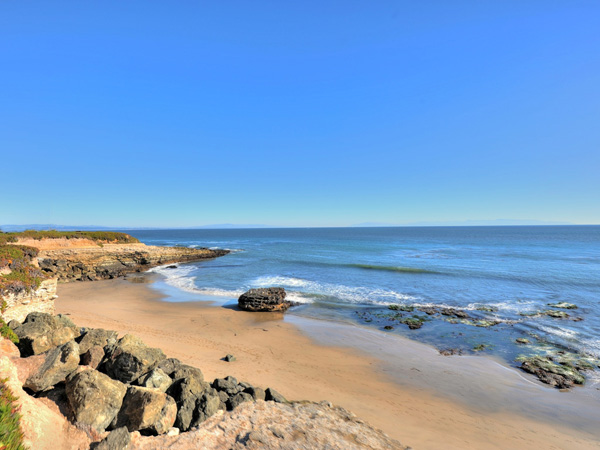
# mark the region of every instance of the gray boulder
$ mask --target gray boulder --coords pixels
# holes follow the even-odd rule
[[[214,380],[212,386],[214,388],[218,391],[222,391],[226,392],[229,396],[234,395],[243,390],[243,387],[239,386],[237,379],[231,376],[227,376],[229,377]]]
[[[242,403],[249,401],[253,401],[253,397],[249,394],[245,392],[241,392],[237,394],[234,394],[236,395],[230,397],[227,403],[227,408],[228,410],[232,410],[234,409]]]
[[[180,364],[170,375],[173,380],[176,380],[182,378],[194,378],[200,382],[204,382],[204,378],[202,373],[200,369],[184,364]]]
[[[177,416],[174,425],[182,431],[187,431],[194,419],[197,401],[202,394],[210,387],[207,383],[201,381],[195,377],[189,377],[187,378],[181,378],[174,381],[167,391],[168,394],[175,399],[177,406]]]
[[[219,409],[224,409],[220,398],[217,392],[213,390],[209,390],[202,394],[198,400],[193,422],[192,421],[191,427],[195,427],[206,420],[210,417],[214,415]]]
[[[36,392],[46,390],[65,380],[69,374],[76,370],[79,364],[79,349],[78,345],[75,341],[71,341],[59,347],[56,347],[48,352],[43,363],[25,382],[24,387],[32,390]]]
[[[113,345],[117,342],[118,334],[116,331],[100,329],[90,329],[80,338],[79,343],[81,355],[86,352],[92,347],[95,346],[99,346],[103,348],[108,345]]]
[[[289,403],[285,398],[285,397],[272,388],[267,388],[265,392],[265,400],[268,401],[272,401],[278,403]]]
[[[136,386],[130,386],[127,390],[121,409],[118,414],[117,419],[117,426],[126,426],[129,431],[139,431],[144,434],[153,434],[157,435],[166,433],[173,425],[175,421],[177,413],[177,407],[173,398],[166,394],[155,390]]]
[[[60,345],[64,344],[74,339],[79,336],[79,330],[66,316],[56,317],[46,313],[33,312],[28,315],[23,323],[14,329],[15,334],[19,337],[19,349],[23,357],[40,354]]]
[[[74,374],[67,378],[65,389],[68,401],[76,423],[90,426],[99,431],[104,431],[114,419],[121,408],[127,388],[123,383],[112,379],[106,375],[95,370],[89,369]]]
[[[156,367],[160,369],[165,373],[173,378],[172,374],[183,365],[178,359],[174,358],[167,358],[159,363]]]
[[[262,388],[250,386],[243,391],[251,395],[254,400],[265,400],[266,395],[264,390]]]
[[[143,376],[138,380],[138,384],[143,387],[154,389],[164,392],[169,388],[173,381],[164,371],[158,368],[155,368]]]
[[[106,347],[106,355],[103,366],[104,371],[112,378],[126,383],[130,383],[149,371],[166,358],[164,354],[160,349],[147,347],[138,337],[127,334],[114,345]]]
[[[127,427],[122,427],[114,430],[109,433],[99,444],[94,447],[93,446],[94,450],[126,450],[129,446],[131,442],[131,437]]]
[[[240,296],[238,300],[238,305],[240,309],[247,311],[286,311],[289,307],[295,305],[291,302],[285,300],[286,294],[285,290],[283,288],[272,287],[266,288],[251,289]]]

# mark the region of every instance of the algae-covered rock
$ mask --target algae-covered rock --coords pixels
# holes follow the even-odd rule
[[[557,318],[564,319],[570,317],[568,316],[570,315],[563,311],[553,310],[548,310],[543,312],[543,314],[553,318]]]
[[[516,343],[524,345],[530,344],[530,343],[529,339],[525,338],[517,338],[515,341]]]
[[[549,306],[553,308],[570,309],[576,309],[578,308],[577,305],[571,303],[563,302],[558,302],[556,303],[548,303],[548,307]]]
[[[570,388],[575,384],[583,384],[585,380],[584,376],[573,366],[569,363],[557,364],[550,357],[538,356],[532,356],[530,357],[521,357],[520,359],[522,362],[520,368],[529,373],[536,375],[542,382],[558,388]]]

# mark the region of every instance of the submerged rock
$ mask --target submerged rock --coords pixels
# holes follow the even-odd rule
[[[570,315],[563,311],[553,310],[548,310],[543,312],[543,314],[553,318],[557,318],[564,319],[570,317],[568,316]]]
[[[577,305],[571,303],[563,302],[560,302],[556,303],[548,303],[548,306],[555,308],[568,309],[576,309],[578,308]]]
[[[583,384],[585,380],[584,376],[574,367],[568,363],[556,364],[550,357],[536,356],[521,358],[522,362],[520,368],[529,373],[536,375],[540,381],[558,388],[570,388],[575,384]]]
[[[285,290],[282,288],[270,287],[272,288],[265,288],[251,289],[239,297],[238,302],[240,309],[247,311],[286,311],[293,303],[285,300],[286,294]]]
[[[529,339],[525,338],[517,338],[515,341],[516,343],[524,345],[530,344],[530,343]]]

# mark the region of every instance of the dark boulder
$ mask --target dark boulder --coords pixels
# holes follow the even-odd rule
[[[232,410],[234,409],[242,403],[249,401],[253,401],[253,397],[249,394],[245,392],[240,392],[230,397],[227,403],[227,408],[228,410]]]
[[[240,387],[237,379],[231,376],[227,376],[229,377],[219,379],[215,379],[212,384],[212,387],[218,391],[222,391],[226,392],[229,396],[234,395],[240,392],[244,389],[241,385]]]
[[[185,378],[194,378],[200,382],[204,382],[204,378],[201,370],[191,366],[183,364],[180,364],[169,376],[174,380]]]
[[[157,364],[156,368],[160,369],[165,373],[173,378],[172,374],[183,365],[178,359],[174,358],[168,358]]]
[[[265,400],[267,401],[271,401],[279,403],[289,403],[285,398],[285,397],[273,389],[271,388],[267,388],[265,392]]]
[[[251,386],[247,388],[243,391],[251,395],[254,400],[265,400],[265,396],[266,396],[265,392],[266,391],[261,388]]]
[[[115,345],[106,347],[106,356],[102,366],[105,372],[112,378],[125,383],[130,383],[149,371],[166,358],[164,354],[160,349],[147,347],[138,337],[128,334],[119,340]]]
[[[218,394],[215,390],[209,390],[205,392],[198,398],[197,405],[193,420],[191,424],[191,428],[197,426],[215,414],[220,409],[225,409]]]
[[[191,376],[187,378],[180,378],[174,381],[167,390],[167,394],[174,398],[177,405],[177,416],[174,425],[182,431],[187,431],[190,427],[194,418],[197,401],[201,396],[210,386],[196,377]]]
[[[99,431],[104,431],[114,419],[121,408],[127,388],[123,383],[112,379],[104,374],[92,369],[88,369],[69,376],[66,381],[66,394],[76,423],[90,426]]]
[[[251,289],[239,297],[238,302],[240,309],[247,311],[286,311],[289,307],[295,305],[291,302],[285,300],[286,294],[285,289],[272,287],[268,288]]]
[[[112,431],[99,443],[94,447],[90,447],[94,450],[126,450],[129,446],[131,442],[131,437],[127,427],[122,427],[116,429]]]
[[[23,386],[35,392],[46,390],[65,380],[69,374],[76,370],[79,364],[79,350],[78,345],[75,341],[71,341],[49,351],[45,356],[44,362],[35,373],[31,374]]]

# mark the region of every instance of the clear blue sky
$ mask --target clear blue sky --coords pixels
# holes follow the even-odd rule
[[[173,2],[145,1],[60,2],[4,1],[0,5],[0,223],[44,223],[121,226],[189,226],[216,223],[258,223],[274,225],[326,226],[373,222],[397,223],[497,218],[600,223],[600,1],[556,1],[257,1]]]

